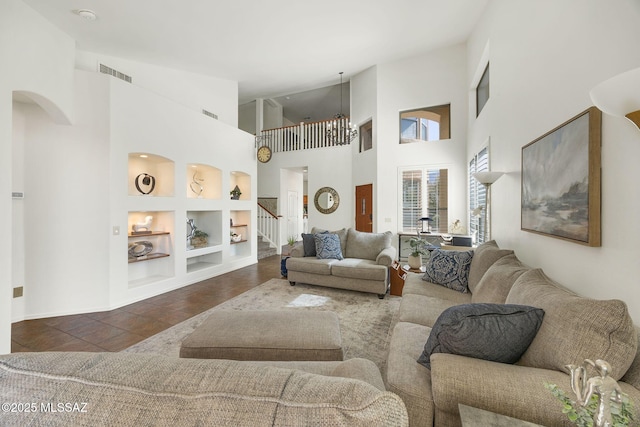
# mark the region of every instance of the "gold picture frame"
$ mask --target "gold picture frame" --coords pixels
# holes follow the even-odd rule
[[[521,190],[521,230],[570,241],[593,247],[601,247],[601,112],[595,107],[591,107],[535,140],[522,147]]]

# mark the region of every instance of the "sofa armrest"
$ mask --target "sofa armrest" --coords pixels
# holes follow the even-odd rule
[[[304,257],[304,249],[303,242],[301,241],[297,241],[290,250],[289,256],[293,257]]]
[[[459,417],[458,403],[535,423],[545,425],[562,425],[569,424],[566,415],[562,413],[563,404],[545,388],[545,383],[555,384],[571,396],[570,376],[562,372],[494,362],[449,354],[438,353],[431,356],[431,370],[432,390],[436,413],[440,411],[445,412],[447,416]]]
[[[388,267],[391,266],[395,258],[396,252],[395,247],[391,246],[384,249],[380,252],[376,258],[376,263],[379,265],[383,265]]]

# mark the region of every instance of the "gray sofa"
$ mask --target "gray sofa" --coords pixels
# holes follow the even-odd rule
[[[406,409],[398,396],[386,391],[378,369],[372,362],[362,359],[353,359],[342,362],[248,362],[221,360],[180,359],[148,354],[45,352],[41,353],[20,353],[0,356],[0,394],[4,410],[0,414],[0,425],[5,426],[189,426],[281,426],[327,425],[372,426],[408,426]]]
[[[499,248],[495,242],[488,242],[475,249],[469,271],[468,284],[470,292],[464,293],[425,281],[420,274],[410,273],[404,286],[397,324],[393,329],[387,363],[387,388],[400,396],[406,404],[411,426],[460,426],[458,403],[548,426],[570,426],[561,404],[545,387],[545,383],[555,384],[571,396],[570,378],[564,366],[568,364],[580,365],[586,359],[604,359],[614,367],[611,375],[631,398],[640,418],[640,354],[638,350],[638,329],[634,327],[624,302],[617,300],[595,300],[581,297],[565,289],[550,279],[539,269],[530,268],[522,264],[512,251]],[[515,364],[501,363],[449,353],[435,353],[430,356],[431,369],[416,362],[422,353],[437,318],[447,308],[470,303],[515,304],[542,308],[545,313],[539,330],[521,358]]]
[[[391,244],[392,233],[388,232],[382,233],[371,233],[361,232],[351,228],[330,232],[339,236],[343,259],[333,258],[322,259],[317,257],[315,251],[305,250],[304,240],[296,243],[290,252],[291,257],[286,260],[287,277],[291,285],[295,285],[297,282],[378,294],[379,298],[384,298],[389,286],[389,267],[395,258],[396,250]],[[325,230],[313,228],[309,236],[320,233],[326,233]]]

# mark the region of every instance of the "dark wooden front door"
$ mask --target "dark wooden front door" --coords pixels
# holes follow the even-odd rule
[[[366,232],[373,232],[373,206],[372,202],[373,192],[373,184],[368,184],[366,185],[356,186],[356,204],[355,208],[356,216],[356,230]]]

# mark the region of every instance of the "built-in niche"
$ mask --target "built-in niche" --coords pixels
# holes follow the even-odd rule
[[[174,162],[164,157],[149,153],[129,153],[128,160],[128,195],[133,196],[154,196],[167,197],[174,196]]]
[[[232,171],[230,175],[230,198],[233,200],[251,200],[251,176],[243,172],[237,171]]]
[[[129,266],[128,277],[130,288],[144,285],[175,276],[175,263],[173,259],[173,241],[175,233],[175,213],[171,211],[130,211],[128,215],[128,225],[127,254]]]
[[[220,169],[208,165],[192,163],[187,165],[186,170],[186,192],[187,198],[206,199],[213,199],[218,200],[222,198],[222,173]]]

